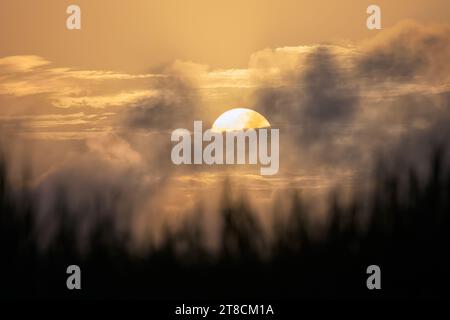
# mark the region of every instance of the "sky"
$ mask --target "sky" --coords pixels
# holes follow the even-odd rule
[[[371,170],[379,157],[424,166],[432,145],[448,143],[450,136],[450,13],[448,1],[377,1],[381,8],[382,30],[367,30],[366,23],[368,1],[244,1],[129,1],[76,1],[81,8],[81,30],[67,30],[65,26],[67,1],[7,1],[1,1],[0,40],[0,142],[9,164],[11,180],[22,184],[24,167],[31,172],[30,183],[40,204],[38,220],[44,226],[50,239],[58,192],[63,184],[69,195],[72,212],[88,226],[96,215],[91,196],[98,195],[108,210],[113,206],[120,222],[131,226],[139,240],[146,239],[157,242],[167,221],[177,224],[186,213],[204,207],[208,229],[214,234],[214,214],[220,205],[224,180],[231,179],[236,195],[246,195],[264,224],[270,224],[276,201],[292,189],[299,190],[316,204],[331,190],[361,189],[370,185]],[[258,168],[239,167],[213,168],[201,166],[175,167],[170,160],[170,133],[178,127],[192,130],[193,120],[202,120],[208,127],[224,112],[232,108],[250,108],[259,112],[280,132],[280,170],[278,176],[260,177]],[[111,200],[112,193],[122,195]]]
[[[60,1],[44,0],[40,1],[6,0],[1,2],[2,18],[0,22],[0,56],[32,54],[44,57],[60,67],[69,66],[131,72],[144,72],[170,63],[177,59],[204,64],[217,68],[246,68],[250,54],[263,49],[289,46],[306,45],[330,41],[360,41],[374,34],[365,27],[367,6],[376,2],[363,0],[319,1],[287,0],[245,1],[209,1],[205,0],[179,1],[174,0],[160,1],[132,0],[125,4],[121,0],[73,1]],[[445,0],[398,0],[394,1],[376,1],[382,10],[383,27],[388,28],[405,19],[411,19],[424,23],[446,23],[450,18],[449,2]],[[67,6],[74,3],[82,8],[82,32],[70,32],[64,28]]]

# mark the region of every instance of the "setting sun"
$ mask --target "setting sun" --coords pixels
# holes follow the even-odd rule
[[[266,118],[259,113],[253,110],[246,108],[235,108],[225,112],[218,117],[215,121],[212,126],[212,131],[216,132],[237,131],[235,130],[252,129],[265,128],[270,127],[270,124]]]

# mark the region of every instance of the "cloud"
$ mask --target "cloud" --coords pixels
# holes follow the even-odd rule
[[[306,66],[302,79],[304,94],[304,100],[300,109],[303,109],[303,116],[314,125],[320,123],[326,125],[330,122],[344,122],[349,120],[355,112],[355,107],[358,102],[358,88],[349,75],[344,74],[344,72],[337,63],[332,53],[325,47],[319,47],[310,54],[305,62]]]
[[[0,58],[0,69],[4,72],[28,72],[40,67],[46,66],[51,62],[39,56],[31,55],[24,55],[22,56],[11,56]]]
[[[84,80],[132,80],[162,78],[166,75],[156,74],[134,74],[120,73],[112,71],[104,70],[75,70],[68,68],[53,68],[49,70],[49,71],[56,75],[60,75],[69,78]]]
[[[88,107],[102,109],[110,107],[125,106],[132,106],[137,104],[141,101],[148,99],[158,94],[153,90],[137,90],[135,91],[122,92],[117,94],[98,96],[67,97],[56,98],[54,102],[54,106],[61,108],[67,108]]]
[[[333,164],[336,170],[341,163],[348,163],[354,154],[350,142],[355,118],[358,114],[360,102],[360,90],[358,82],[353,77],[350,58],[355,56],[354,48],[350,48],[328,45],[316,45],[307,47],[303,46],[297,50],[290,48],[272,52],[266,50],[260,54],[254,54],[253,59],[254,72],[261,85],[254,93],[254,107],[266,117],[274,127],[280,128],[282,145],[280,147],[281,170],[288,171],[320,170]],[[266,70],[278,80],[275,81],[266,75]]]
[[[158,83],[157,93],[128,109],[124,114],[123,121],[126,127],[137,129],[175,129],[179,127],[191,126],[198,110],[198,106],[199,102],[197,92],[185,78],[175,75],[171,76]]]
[[[280,156],[285,170],[337,173],[349,170],[355,173],[355,177],[364,176],[372,166],[375,153],[406,155],[411,161],[424,162],[435,141],[450,141],[450,137],[442,125],[449,116],[449,67],[450,29],[446,26],[423,26],[411,23],[402,23],[392,29],[380,32],[378,36],[359,45],[343,46],[327,44],[262,50],[252,55],[250,62],[252,77],[259,85],[254,94],[254,107],[270,120],[273,126],[281,128],[282,143],[281,150],[289,150]]]

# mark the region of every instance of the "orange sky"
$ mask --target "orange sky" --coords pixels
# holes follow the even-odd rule
[[[144,72],[172,62],[177,59],[210,65],[216,68],[245,68],[252,53],[268,47],[294,46],[327,41],[358,41],[376,33],[365,28],[366,9],[369,4],[377,3],[382,7],[382,27],[389,27],[404,19],[413,19],[419,22],[445,23],[450,20],[450,2],[446,0],[407,0],[385,1],[353,0],[331,1],[277,0],[219,1],[201,0],[179,1],[173,0],[157,1],[135,0],[131,1],[107,0],[88,1],[84,0],[56,1],[48,0],[36,1],[2,0],[0,4],[2,15],[0,22],[0,56],[32,54],[44,57],[58,66],[115,70],[131,72]],[[82,32],[65,30],[66,6],[74,3],[80,5],[82,12]]]

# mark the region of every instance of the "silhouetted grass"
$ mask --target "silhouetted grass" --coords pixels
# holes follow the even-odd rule
[[[126,247],[128,234],[116,235],[113,221],[106,217],[98,221],[90,239],[87,253],[82,255],[77,241],[76,224],[69,212],[64,187],[60,188],[57,204],[60,230],[48,249],[42,253],[37,246],[38,232],[33,218],[36,212],[32,192],[24,186],[19,190],[12,188],[7,179],[7,167],[0,156],[0,238],[2,286],[2,296],[9,298],[37,297],[42,298],[106,298],[110,297],[163,299],[204,298],[237,298],[241,297],[282,299],[307,297],[356,298],[399,298],[448,297],[450,241],[450,176],[442,148],[437,148],[430,161],[430,172],[422,181],[414,168],[394,168],[390,170],[380,164],[374,174],[374,187],[368,197],[356,197],[344,206],[336,193],[330,198],[327,224],[319,237],[312,235],[308,210],[299,194],[293,191],[291,208],[287,219],[273,222],[274,240],[269,242],[246,201],[242,199],[235,202],[229,201],[230,186],[226,187],[222,210],[222,229],[219,254],[213,257],[205,248],[201,229],[195,219],[187,221],[181,231],[167,233],[167,239],[160,248],[144,256],[134,255]],[[66,266],[77,263],[82,268],[82,290],[77,292],[66,290]],[[380,265],[382,272],[382,291],[369,291],[366,287],[366,267],[372,264]],[[203,214],[199,207],[197,215]]]

